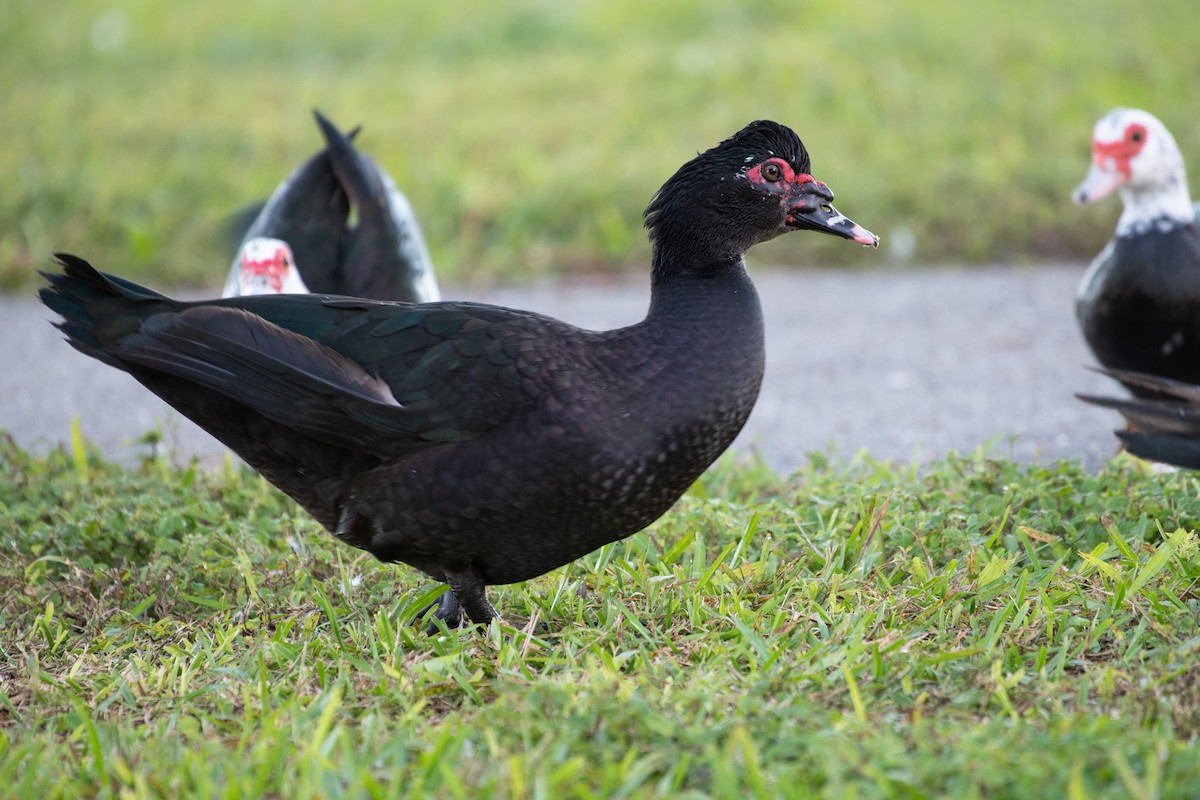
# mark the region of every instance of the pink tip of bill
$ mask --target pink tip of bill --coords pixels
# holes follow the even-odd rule
[[[851,239],[866,246],[877,248],[879,243],[879,237],[856,223],[851,232]]]

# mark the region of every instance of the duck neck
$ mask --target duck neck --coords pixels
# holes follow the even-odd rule
[[[761,373],[764,341],[764,328],[760,300],[740,258],[731,261],[715,262],[702,269],[656,269],[652,272],[650,305],[643,328],[657,351],[689,359],[684,353],[701,353],[705,356],[694,367],[703,371],[709,363],[723,370],[749,370]]]
[[[744,313],[746,302],[758,308],[758,298],[740,255],[721,257],[695,257],[684,260],[663,255],[656,250],[652,264],[651,277],[651,297],[649,317],[671,316],[706,317],[714,312],[714,307],[729,307],[733,313]],[[676,315],[675,309],[681,309],[683,313]],[[679,324],[679,319],[673,319],[672,324]]]
[[[1191,201],[1185,174],[1181,170],[1172,174],[1166,179],[1149,188],[1126,185],[1120,189],[1124,208],[1116,229],[1116,235],[1121,236],[1142,234],[1156,229],[1165,230],[1182,225],[1195,224],[1196,214]]]

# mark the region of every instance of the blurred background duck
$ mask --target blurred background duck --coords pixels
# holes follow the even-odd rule
[[[1074,200],[1079,204],[1097,201],[1117,190],[1124,205],[1113,238],[1092,263],[1080,285],[1076,305],[1077,318],[1084,338],[1100,364],[1111,370],[1132,371],[1192,383],[1200,383],[1200,233],[1197,229],[1196,210],[1190,199],[1184,161],[1173,136],[1157,118],[1143,110],[1118,107],[1095,124],[1092,146],[1092,162],[1086,178],[1074,191]],[[1135,396],[1158,397],[1158,390],[1140,381],[1124,384]]]
[[[222,296],[309,292],[412,302],[429,302],[441,299],[433,266],[412,206],[389,175],[364,153],[356,150],[351,141],[358,131],[345,135],[319,112],[313,112],[327,146],[307,160],[280,184],[243,233]]]

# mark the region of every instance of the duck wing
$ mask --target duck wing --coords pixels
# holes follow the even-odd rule
[[[203,390],[220,396],[300,435],[349,451],[384,459],[396,457],[415,447],[474,439],[529,412],[552,390],[555,365],[580,370],[579,359],[567,353],[579,330],[538,315],[471,303],[405,304],[316,295],[268,295],[189,303],[174,301],[131,282],[100,273],[84,260],[60,253],[63,274],[46,276],[52,285],[42,291],[42,301],[65,318],[59,326],[78,350],[130,373],[207,430],[219,429],[226,421],[195,410],[195,392]],[[223,405],[217,417],[230,413]]]
[[[1140,389],[1152,393],[1155,399],[1135,398],[1113,398],[1079,394],[1077,398],[1092,404],[1117,410],[1125,419],[1129,428],[1114,432],[1129,452],[1137,457],[1192,469],[1200,469],[1200,386],[1138,372],[1101,369],[1096,370],[1121,382],[1132,390]]]

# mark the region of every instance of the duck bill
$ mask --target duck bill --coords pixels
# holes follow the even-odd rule
[[[808,196],[803,204],[793,207],[787,220],[795,230],[808,230],[826,233],[854,241],[870,247],[878,247],[879,237],[840,213],[831,204],[816,196]]]
[[[1072,194],[1072,198],[1076,204],[1084,204],[1102,199],[1110,194],[1121,185],[1124,181],[1121,175],[1115,171],[1103,168],[1093,163],[1084,181],[1075,188]]]

